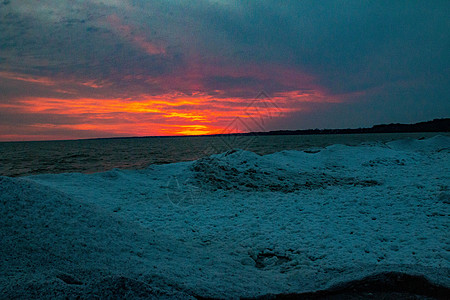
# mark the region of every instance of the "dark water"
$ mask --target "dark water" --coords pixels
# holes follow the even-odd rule
[[[335,144],[357,145],[363,143],[367,144],[382,143],[398,139],[432,137],[437,133],[410,133],[408,134],[365,134],[331,135],[287,136],[237,136],[169,137],[87,140],[67,141],[29,142],[8,142],[0,143],[0,176],[20,176],[36,174],[74,172],[91,173],[109,170],[114,168],[127,169],[140,169],[145,168],[151,164],[159,164],[193,160],[209,155],[237,148],[251,151],[261,154],[266,154],[286,150],[304,150],[310,148],[324,147]]]

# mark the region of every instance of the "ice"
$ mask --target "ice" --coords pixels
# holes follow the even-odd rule
[[[146,268],[150,268],[155,260],[160,259],[170,238],[166,236],[162,237],[148,229],[142,228],[137,224],[125,220],[95,206],[80,202],[63,193],[28,180],[0,177],[1,197],[1,240],[2,274],[1,279],[2,295],[14,295],[21,298],[54,296],[55,290],[70,295],[77,295],[81,289],[94,296],[96,292],[103,297],[115,285],[117,280],[127,280],[131,285]],[[156,281],[151,289],[147,288],[147,294],[172,296],[177,294],[176,290]],[[143,264],[141,260],[147,260],[148,264]],[[165,286],[162,290],[159,285]]]
[[[448,153],[450,150],[450,142],[449,137],[445,136],[438,135],[431,138],[425,139],[418,139],[420,140],[412,139],[408,139],[393,141],[387,143],[388,147],[398,150],[415,151],[438,152],[445,151]]]
[[[214,155],[197,161],[192,165],[192,170],[196,179],[200,185],[208,185],[214,190],[220,189],[224,190],[243,191],[257,191],[261,192],[266,191],[287,193],[291,193],[303,189],[316,189],[334,186],[353,185],[368,186],[380,184],[378,182],[368,179],[360,179],[352,177],[344,177],[334,176],[322,170],[311,170],[307,167],[305,162],[308,158],[304,156],[298,156],[294,162],[283,162],[284,155],[273,155],[266,157],[262,157],[247,151],[238,150],[236,151],[232,150],[220,155]]]
[[[2,258],[0,280],[1,293],[6,297],[49,297],[60,296],[149,298],[224,297],[250,297],[267,294],[313,291],[380,272],[396,271],[424,275],[434,282],[448,287],[450,283],[450,243],[448,233],[450,209],[450,190],[449,136],[437,136],[429,139],[396,141],[385,144],[352,146],[338,145],[305,151],[284,151],[263,156],[243,150],[233,150],[194,161],[164,165],[153,165],[144,170],[115,170],[93,174],[70,173],[16,178],[0,177],[1,244],[0,254]]]

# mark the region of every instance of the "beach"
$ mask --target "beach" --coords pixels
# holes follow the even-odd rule
[[[78,173],[44,174],[18,177],[0,177],[1,245],[0,249],[2,260],[0,279],[1,295],[6,298],[79,297],[176,298],[235,298],[320,291],[377,274],[391,272],[422,276],[431,283],[448,289],[450,285],[450,246],[448,233],[450,209],[450,136],[438,135],[422,139],[405,139],[370,144],[350,145],[337,144],[301,150],[288,150],[262,155],[250,151],[234,149],[195,160],[166,164],[152,164],[145,169],[133,170],[118,169],[90,174]]]

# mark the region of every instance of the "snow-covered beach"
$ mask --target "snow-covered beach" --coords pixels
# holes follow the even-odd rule
[[[450,136],[437,136],[421,140],[408,139],[370,145],[351,146],[337,145],[303,151],[284,151],[262,156],[246,151],[234,150],[195,161],[151,166],[144,170],[116,170],[92,174],[71,173],[14,178],[0,177],[1,274],[0,285],[2,297],[109,297],[113,296],[144,297],[208,297],[225,298],[254,297],[268,294],[297,293],[319,290],[381,272],[394,271],[424,276],[433,283],[446,287],[450,286],[450,241],[449,237],[450,193]]]

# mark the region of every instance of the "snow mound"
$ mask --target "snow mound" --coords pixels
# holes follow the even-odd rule
[[[391,148],[396,150],[411,151],[434,152],[450,152],[450,137],[448,136],[437,135],[431,138],[425,139],[408,139],[398,140],[386,143],[387,146]]]
[[[32,298],[53,297],[58,294],[62,295],[107,297],[112,296],[116,297],[120,296],[138,298],[152,297],[157,298],[165,295],[176,296],[178,292],[165,285],[161,292],[154,283],[152,289],[146,284],[137,281],[137,273],[141,272],[142,256],[160,252],[153,244],[156,238],[154,234],[122,219],[118,218],[99,208],[76,200],[61,192],[25,179],[15,179],[0,176],[0,257],[2,257],[0,283],[2,298]],[[128,273],[128,278],[117,278],[117,274]],[[164,246],[164,242],[159,242],[159,246]]]
[[[315,291],[360,279],[373,274],[389,272],[423,275],[431,282],[450,287],[450,267],[448,233],[448,219],[450,215],[450,157],[445,149],[448,138],[438,137],[433,139],[354,147],[335,145],[316,151],[285,151],[263,156],[241,150],[231,151],[192,162],[152,166],[144,170],[116,170],[94,174],[59,174],[14,178],[0,177],[0,292],[4,298],[176,298],[202,297],[223,298],[255,297],[272,294]],[[194,183],[207,192],[199,193],[190,187]]]
[[[289,166],[279,162],[277,156],[260,156],[251,152],[240,150],[232,150],[218,155],[214,155],[199,160],[194,163],[191,168],[195,173],[195,177],[201,185],[210,187],[214,190],[232,190],[249,192],[254,191],[258,191],[262,192],[267,191],[289,193],[304,189],[314,189],[331,187],[336,186],[370,186],[379,185],[380,183],[371,179],[360,179],[353,177],[334,176],[325,172],[304,170],[301,165]]]

